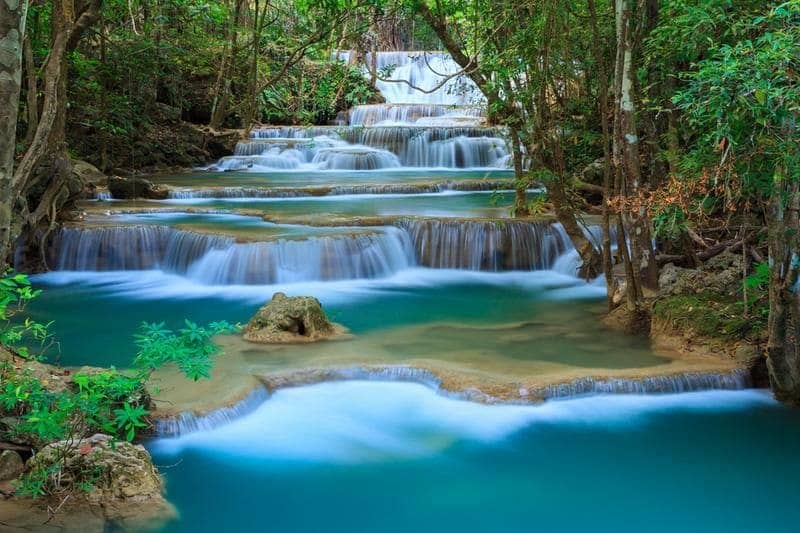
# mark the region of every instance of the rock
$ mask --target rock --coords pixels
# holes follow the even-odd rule
[[[703,286],[702,280],[703,276],[702,272],[698,270],[678,267],[671,263],[669,263],[662,268],[659,277],[659,287],[661,295],[666,296],[671,296],[681,294],[694,294],[698,288]]]
[[[114,176],[108,179],[108,188],[113,198],[118,199],[125,199],[142,198],[159,200],[168,198],[169,191],[165,186],[155,185],[146,179],[138,177],[124,177]]]
[[[163,483],[148,453],[143,446],[117,440],[105,434],[96,434],[90,437],[76,441],[61,441],[47,445],[29,460],[28,465],[32,470],[46,468],[58,464],[61,456],[66,455],[60,467],[61,483],[67,485],[80,482],[89,482],[95,487],[85,495],[90,502],[103,504],[117,502],[165,502],[162,493]]]
[[[736,254],[726,252],[715,257],[706,262],[700,269],[691,269],[678,267],[670,263],[663,267],[659,276],[659,284],[661,295],[668,296],[683,294],[695,294],[705,291],[709,291],[727,295],[736,295],[742,288],[742,258]]]
[[[583,181],[590,184],[601,186],[603,185],[605,164],[603,159],[597,159],[582,169],[580,176]]]
[[[703,269],[709,271],[735,270],[741,273],[743,268],[743,263],[744,259],[740,253],[735,253],[727,251],[711,258],[704,263]]]
[[[79,160],[72,160],[72,170],[73,174],[80,178],[85,185],[92,185],[96,186],[105,184],[107,180],[107,176],[96,167],[88,162]]]
[[[262,343],[286,343],[313,342],[332,338],[345,331],[343,327],[335,325],[329,321],[319,301],[315,298],[306,296],[296,297],[289,297],[279,292],[274,294],[272,300],[260,308],[247,325],[244,332],[244,339],[251,342]]]
[[[4,450],[0,455],[0,481],[7,481],[17,478],[24,470],[24,463],[21,456],[16,451],[10,450]]]

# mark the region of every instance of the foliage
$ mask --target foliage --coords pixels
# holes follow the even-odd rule
[[[24,312],[26,305],[41,294],[41,290],[34,290],[27,276],[20,273],[15,273],[9,270],[0,279],[0,345],[12,349],[23,358],[35,357],[30,352],[26,343],[31,342],[37,345],[39,350],[38,355],[44,353],[53,343],[53,336],[48,330],[51,323],[42,324],[26,316],[22,321],[14,319]]]
[[[135,339],[138,350],[132,370],[94,369],[72,374],[56,375],[56,370],[36,361],[16,363],[14,357],[2,352],[2,347],[21,347],[4,343],[0,348],[0,418],[16,421],[4,428],[0,423],[0,438],[28,443],[38,450],[50,442],[63,441],[72,443],[98,432],[131,441],[150,426],[148,417],[150,404],[148,385],[152,372],[172,363],[192,380],[210,377],[213,358],[221,352],[213,340],[214,335],[234,332],[239,327],[221,321],[202,326],[186,320],[183,328],[173,331],[166,329],[164,323],[143,323]],[[1,282],[4,317],[8,319],[0,331],[1,339],[25,340],[16,334],[18,326],[10,323],[9,304],[15,304],[14,311],[21,311],[20,302],[28,302],[42,292],[32,289],[26,276],[9,273]],[[61,489],[57,463],[54,468],[34,470],[23,476],[16,487],[19,494],[38,497]],[[89,490],[97,473],[83,472],[73,483],[75,489]]]
[[[755,34],[756,37],[711,47],[707,58],[699,62],[694,70],[684,76],[688,85],[674,96],[673,102],[686,112],[686,120],[697,136],[696,149],[688,154],[695,167],[712,167],[716,179],[732,182],[732,187],[741,189],[749,198],[758,200],[769,196],[776,179],[790,178],[797,179],[800,174],[800,150],[796,138],[796,126],[800,117],[800,86],[795,77],[800,68],[800,0],[791,0],[758,17],[738,22],[739,34]]]
[[[757,339],[767,327],[767,317],[763,310],[754,316],[749,316],[745,311],[745,304],[742,300],[708,291],[704,291],[693,295],[678,295],[659,298],[653,305],[653,315],[668,323],[675,331],[686,332],[690,331],[703,337],[723,339]]]
[[[325,124],[334,120],[340,111],[344,111],[353,106],[367,103],[375,97],[375,90],[371,87],[359,68],[337,61],[313,64],[305,63],[292,70],[284,80],[265,89],[260,96],[260,119],[268,123],[277,124]]]
[[[134,365],[143,373],[149,373],[170,363],[174,364],[189,378],[196,381],[202,378],[209,378],[214,356],[219,353],[219,347],[213,343],[212,336],[234,332],[239,328],[224,321],[211,323],[206,327],[202,327],[186,319],[184,327],[175,332],[165,328],[165,323],[142,323],[139,333],[135,335],[135,342],[139,350],[134,360]]]

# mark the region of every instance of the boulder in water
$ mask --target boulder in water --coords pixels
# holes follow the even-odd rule
[[[342,334],[346,329],[329,321],[320,303],[316,298],[307,296],[289,297],[279,292],[274,294],[271,300],[259,309],[247,325],[244,332],[244,339],[251,342],[260,343],[295,343],[312,342],[329,339]]]
[[[114,176],[108,179],[108,188],[113,198],[118,199],[127,199],[140,198],[160,200],[168,197],[169,192],[167,188],[159,185],[155,185],[146,179],[137,177],[125,177]]]

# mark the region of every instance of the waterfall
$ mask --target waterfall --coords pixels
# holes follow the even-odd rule
[[[376,170],[402,167],[417,168],[508,168],[509,152],[501,129],[467,125],[442,127],[401,125],[385,126],[362,127],[318,127],[303,129],[289,127],[279,128],[271,127],[253,130],[251,139],[237,143],[233,156],[222,158],[213,166],[223,171],[238,170]]]
[[[501,221],[422,220],[408,219],[399,223],[409,234],[419,264],[430,267],[493,271],[510,270],[539,270],[552,268],[559,256],[572,249],[571,243],[562,226],[545,222]]]
[[[483,100],[481,93],[470,79],[464,75],[451,76],[460,72],[461,67],[445,52],[408,51],[410,52],[378,52],[373,60],[372,54],[367,54],[365,61],[366,65],[375,64],[379,78],[375,85],[388,103],[457,105],[461,106],[479,103]]]
[[[157,436],[162,437],[183,435],[197,431],[209,430],[227,423],[253,412],[263,403],[268,400],[269,394],[264,387],[257,387],[243,400],[229,407],[224,407],[203,415],[188,412],[182,413],[176,417],[158,420],[155,424],[155,432]]]
[[[173,437],[216,428],[255,411],[260,405],[269,400],[268,390],[340,380],[406,382],[420,383],[447,397],[488,404],[521,403],[568,399],[594,394],[670,394],[711,390],[739,390],[751,387],[748,371],[744,369],[734,369],[728,372],[694,372],[639,378],[583,378],[530,390],[521,387],[518,399],[502,399],[475,388],[460,390],[447,390],[442,388],[440,377],[431,371],[401,364],[363,367],[338,367],[303,369],[284,374],[271,373],[260,377],[267,387],[258,387],[240,402],[202,415],[186,412],[172,418],[157,420],[155,427],[156,434],[161,437]]]
[[[233,238],[173,229],[165,226],[133,226],[106,228],[64,228],[55,241],[56,270],[98,271],[159,269],[182,275],[203,284],[269,284],[285,282],[341,280],[384,277],[413,265],[414,254],[407,234],[398,228],[390,227],[378,230],[354,229],[349,233],[292,240],[285,239],[259,242],[237,243]]]
[[[212,250],[191,266],[187,273],[189,278],[209,285],[232,284],[268,284],[307,281],[328,281],[348,279],[366,279],[384,277],[411,266],[410,259],[411,253],[409,244],[403,233],[393,228],[387,228],[394,231],[359,233],[350,235],[315,237],[298,240],[282,240],[234,245],[224,249]]]
[[[399,220],[396,226],[377,228],[342,228],[342,233],[295,239],[283,239],[255,242],[237,242],[231,237],[181,230],[165,226],[134,226],[61,229],[54,242],[51,264],[58,270],[89,271],[136,270],[157,269],[185,276],[201,284],[262,284],[380,278],[416,266],[484,271],[533,270],[552,269],[560,257],[574,250],[561,225],[544,222],[413,219]]]
[[[751,386],[751,380],[747,369],[735,369],[729,372],[693,372],[670,375],[626,379],[618,378],[597,379],[589,377],[560,384],[550,385],[533,394],[544,399],[568,398],[590,394],[639,394],[676,393],[709,390],[738,390],[747,388]]]
[[[379,52],[374,58],[382,79],[375,84],[387,103],[355,106],[341,121],[343,126],[272,126],[253,129],[249,140],[238,143],[233,156],[222,158],[208,169],[223,171],[328,171],[335,170],[372,171],[399,168],[427,168],[470,169],[487,168],[510,169],[510,155],[502,128],[484,127],[483,98],[471,80],[464,75],[456,75],[461,69],[448,54],[441,52]],[[337,50],[335,57],[348,62],[352,53]],[[367,54],[366,65],[372,65],[373,55]],[[364,75],[370,75],[365,66]]]
[[[185,271],[189,264],[214,248],[227,247],[233,244],[233,238],[181,231],[165,226],[143,226],[84,228],[65,228],[60,231],[55,242],[56,260],[52,262],[57,270],[94,271],[127,270],[142,270],[162,267],[170,271]]]
[[[412,124],[417,126],[424,125],[478,126],[483,121],[483,110],[477,106],[455,106],[431,104],[370,104],[355,106],[349,113],[349,125],[358,127],[371,126],[391,126]]]

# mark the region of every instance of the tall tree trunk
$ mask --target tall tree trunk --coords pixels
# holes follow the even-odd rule
[[[512,158],[515,176],[515,186],[514,217],[524,217],[530,215],[527,202],[527,189],[528,185],[527,180],[524,175],[523,159],[521,143],[519,132],[516,126],[510,126],[510,131]]]
[[[65,131],[67,96],[66,76],[68,52],[74,50],[85,30],[98,20],[102,0],[87,0],[77,4],[72,0],[56,0],[53,7],[53,33],[50,53],[44,66],[43,85],[44,96],[38,125],[34,136],[15,171],[11,185],[11,198],[16,198],[20,205],[18,215],[23,218],[28,232],[32,232],[43,219],[50,219],[50,229],[55,222],[58,207],[66,196],[64,179],[69,173],[69,160],[66,154]],[[36,206],[27,206],[26,193],[35,182],[35,175],[46,181],[46,189]],[[51,160],[51,172],[36,174],[37,167],[46,158]],[[10,240],[15,241],[18,235],[11,233]]]
[[[611,134],[608,117],[609,109],[608,101],[609,87],[609,80],[605,61],[601,49],[601,40],[596,5],[594,0],[588,0],[588,7],[593,40],[592,51],[597,67],[597,72],[599,79],[599,94],[598,111],[601,123],[603,146],[603,184],[602,229],[602,250],[603,268],[605,276],[609,309],[614,307],[613,299],[617,286],[613,271],[612,244],[610,222],[610,203],[614,192],[612,188],[612,161],[610,145],[611,141]]]
[[[22,51],[25,32],[25,23],[28,5],[27,0],[1,0],[0,5],[0,275],[7,267],[13,239],[11,228],[16,195],[13,194],[13,178],[17,117],[18,113],[22,71]]]
[[[37,74],[32,51],[31,40],[29,36],[25,38],[23,46],[24,67],[26,78],[26,99],[27,115],[26,136],[24,142],[25,146],[32,142],[38,123],[38,91]]]
[[[800,300],[794,291],[797,284],[800,265],[800,193],[797,180],[790,182],[776,177],[767,213],[770,270],[769,287],[769,305],[767,361],[771,385],[776,397],[788,403],[800,404]]]
[[[228,32],[228,44],[221,62],[216,83],[211,118],[209,124],[210,129],[219,129],[222,125],[228,113],[228,103],[230,96],[231,74],[232,67],[238,52],[238,28],[243,0],[235,0],[234,10]]]
[[[615,114],[613,144],[614,159],[619,186],[618,191],[625,203],[622,216],[630,244],[632,277],[628,281],[627,299],[630,310],[639,314],[646,313],[646,299],[658,294],[658,268],[651,240],[650,222],[647,209],[643,202],[635,201],[644,188],[640,164],[639,141],[636,119],[635,71],[636,43],[633,18],[633,0],[616,0],[615,9],[617,46],[615,76]]]

